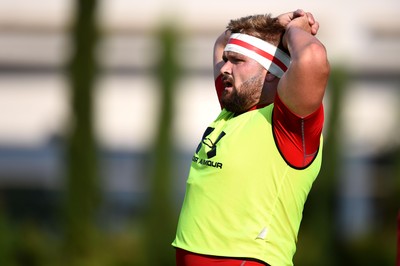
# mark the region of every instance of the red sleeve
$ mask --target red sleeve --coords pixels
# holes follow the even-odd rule
[[[221,98],[223,90],[224,90],[224,86],[222,80],[222,75],[220,74],[215,80],[215,85],[217,96],[222,110],[223,107],[221,102]]]
[[[300,117],[291,112],[284,104],[277,94],[274,104],[273,119],[273,130],[276,143],[280,152],[287,163],[296,168],[305,168],[311,163],[316,156],[319,148],[324,118],[323,104],[314,112],[306,117]]]

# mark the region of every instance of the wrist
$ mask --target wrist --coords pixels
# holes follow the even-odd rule
[[[288,40],[287,28],[283,34],[282,33],[281,41],[280,41],[282,49],[287,51],[288,49],[288,42],[287,38]]]

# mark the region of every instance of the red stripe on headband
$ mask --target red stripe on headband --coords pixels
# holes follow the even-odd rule
[[[287,66],[281,61],[276,57],[275,57],[269,53],[259,48],[241,40],[232,38],[229,40],[229,44],[233,44],[244,47],[245,48],[251,50],[255,52],[261,56],[271,61],[281,68],[285,73],[287,69]]]

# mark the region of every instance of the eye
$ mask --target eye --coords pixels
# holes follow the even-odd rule
[[[245,61],[241,58],[239,57],[232,57],[231,59],[230,57],[230,61],[234,64],[237,64]]]
[[[228,59],[224,54],[222,57],[222,59],[225,63],[229,60]]]

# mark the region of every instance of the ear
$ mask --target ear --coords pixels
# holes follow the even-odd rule
[[[277,77],[274,75],[268,72],[266,75],[265,80],[265,81],[270,82],[274,81]]]

